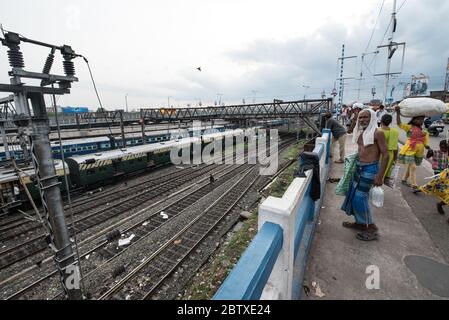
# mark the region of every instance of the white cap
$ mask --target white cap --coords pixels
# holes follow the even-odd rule
[[[360,103],[354,103],[353,108],[358,108],[362,109],[362,110],[366,108],[366,106],[364,104]]]

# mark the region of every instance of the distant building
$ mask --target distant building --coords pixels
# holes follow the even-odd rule
[[[72,107],[68,106],[70,107],[62,107],[62,112],[65,114],[71,114],[84,113],[88,113],[89,111],[90,110],[86,107]]]

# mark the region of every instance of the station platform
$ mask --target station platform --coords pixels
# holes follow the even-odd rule
[[[446,221],[449,215],[449,209],[445,216],[439,215],[436,210],[437,199],[422,194],[414,195],[408,187],[400,185],[400,181],[395,189],[384,186],[385,195],[384,208],[371,208],[374,221],[379,229],[379,240],[371,242],[363,242],[355,238],[357,232],[341,226],[344,221],[353,222],[353,218],[346,215],[340,208],[345,198],[335,195],[336,183],[326,183],[324,197],[313,243],[311,247],[303,282],[297,284],[304,289],[300,299],[311,300],[348,300],[433,299],[449,299],[449,225]],[[418,183],[426,183],[425,178],[433,175],[430,165],[427,161],[417,169]],[[330,163],[329,178],[341,178],[343,173],[343,164]],[[348,135],[346,142],[346,154],[357,152],[357,146],[352,141],[352,135]],[[373,287],[378,268],[379,289]],[[401,167],[400,177],[404,173]]]

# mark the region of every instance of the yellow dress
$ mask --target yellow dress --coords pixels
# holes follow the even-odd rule
[[[399,127],[406,132],[407,136],[407,140],[405,144],[401,149],[398,158],[398,162],[404,164],[410,164],[414,163],[418,166],[421,165],[424,158],[425,148],[429,143],[429,133],[420,129],[416,127],[412,128],[412,125],[406,124],[401,124]]]
[[[447,205],[449,205],[449,178],[448,180],[449,169],[446,169],[437,177],[425,185],[419,188],[424,193],[433,196],[442,201]]]

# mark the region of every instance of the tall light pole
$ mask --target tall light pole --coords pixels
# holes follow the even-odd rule
[[[356,79],[356,80],[360,81],[358,83],[358,88],[357,93],[358,91],[357,98],[357,102],[360,102],[360,98],[361,84],[363,79],[364,81],[363,74],[363,69],[364,61],[365,57],[371,54],[379,54],[379,50],[376,50],[376,51],[368,53],[362,53],[361,64],[360,74],[360,78]]]
[[[218,105],[221,106],[222,100],[222,98],[223,94],[219,93],[216,94],[219,96],[219,100]]]
[[[305,88],[304,95],[304,100],[306,100],[307,92],[308,89],[310,89],[310,86],[302,85],[303,88]]]
[[[128,112],[128,103],[127,99],[128,93],[126,93],[125,95],[126,109],[127,114]]]
[[[170,100],[171,96],[168,96],[168,108],[170,108]]]
[[[324,89],[323,90],[321,93],[321,98],[324,99],[326,98],[326,93]]]
[[[253,96],[253,104],[257,103],[256,102],[256,98],[258,91],[259,90],[252,90]]]

